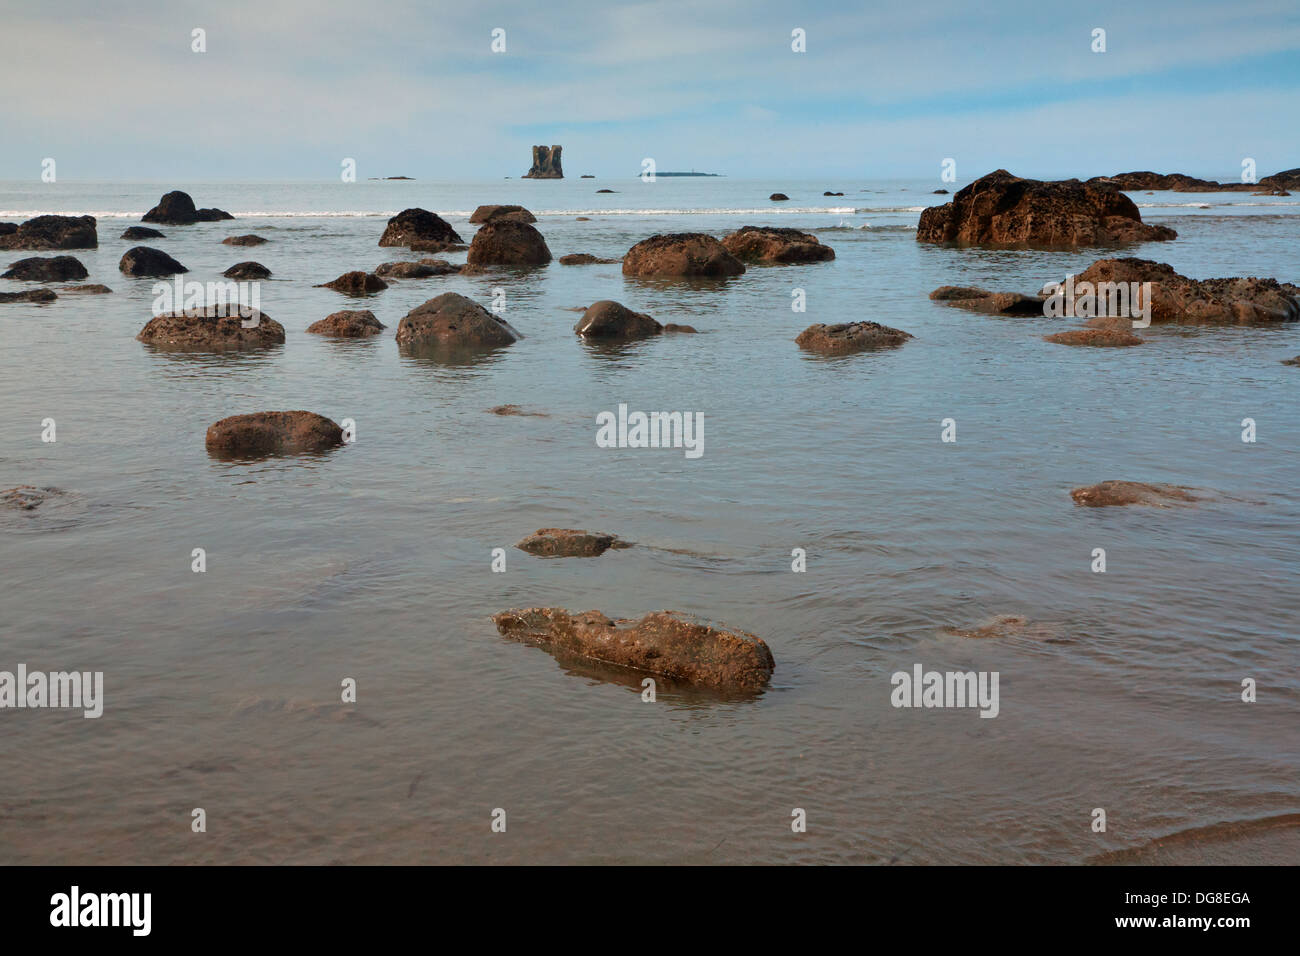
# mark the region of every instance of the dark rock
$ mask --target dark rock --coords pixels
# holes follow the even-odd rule
[[[1272,279],[1243,277],[1195,280],[1179,275],[1170,265],[1137,258],[1100,259],[1075,277],[1074,289],[1078,296],[1080,283],[1086,282],[1096,285],[1103,282],[1150,282],[1151,322],[1156,323],[1207,324],[1250,324],[1300,320],[1300,287]],[[1095,324],[1103,326],[1113,324],[1099,318]]]
[[[7,271],[2,274],[0,278],[42,282],[78,280],[88,277],[88,271],[79,260],[72,256],[57,256],[48,258],[32,257],[13,262]]]
[[[20,292],[10,293],[0,292],[0,303],[28,302],[35,303],[48,303],[56,300],[57,296],[54,291],[47,289],[34,289]]]
[[[603,188],[596,191],[597,194],[614,194],[616,191],[607,188]]]
[[[839,192],[825,191],[823,194],[824,197],[831,197],[842,196],[845,194],[843,192]]]
[[[622,260],[607,258],[602,258],[589,254],[581,253],[579,254],[569,254],[559,258],[560,265],[612,264]]]
[[[522,406],[515,404],[508,404],[493,407],[487,412],[500,416],[541,417],[550,417],[544,413],[525,410]]]
[[[380,334],[386,328],[369,310],[349,311],[345,310],[333,313],[309,326],[306,331],[310,333],[343,338],[361,338]]]
[[[972,311],[993,315],[1014,316],[1043,316],[1045,296],[1026,295],[1014,292],[995,292],[973,287],[943,286],[930,293],[931,299]]]
[[[399,323],[396,338],[399,345],[451,348],[488,348],[509,345],[522,337],[510,325],[468,297],[448,292],[429,300],[409,312]]]
[[[245,235],[233,236],[222,239],[222,244],[237,246],[254,246],[264,244],[270,240],[253,234],[247,234]]]
[[[329,283],[322,284],[314,287],[324,287],[349,295],[357,296],[375,293],[388,288],[388,284],[378,277],[372,274],[357,270],[345,273]]]
[[[932,191],[932,194],[941,195],[945,195],[949,194],[949,190],[945,189],[937,189]]]
[[[672,323],[668,323],[663,326],[663,332],[668,333],[691,334],[698,334],[698,330],[691,326]]]
[[[0,237],[11,235],[17,231],[19,227],[17,223],[4,222],[0,222]]]
[[[448,260],[437,258],[425,258],[420,260],[420,264],[429,268],[432,270],[431,275],[439,275],[456,274],[462,272],[463,266],[450,263]]]
[[[202,222],[233,220],[234,216],[222,210],[213,208],[197,209],[191,197],[183,191],[173,191],[164,195],[156,206],[150,210],[142,217],[142,221],[172,225],[186,225]]]
[[[561,161],[562,147],[558,145],[554,145],[548,148],[544,146],[532,146],[532,165],[530,169],[522,178],[545,179],[563,179],[563,174]]]
[[[529,210],[519,205],[479,205],[469,219],[470,224],[479,224],[497,220],[507,219],[531,224],[537,222],[536,218]]]
[[[423,262],[405,261],[385,262],[375,269],[374,274],[383,278],[414,279],[425,278],[440,274],[436,268]]]
[[[873,322],[855,322],[835,325],[815,324],[806,329],[794,340],[802,348],[824,354],[836,355],[865,350],[897,346],[914,337],[908,333]]]
[[[43,215],[26,221],[11,231],[0,231],[0,250],[64,250],[97,248],[96,218],[89,216],[74,217],[55,215]]]
[[[388,220],[386,228],[378,243],[381,247],[392,246],[403,246],[415,249],[415,243],[421,243],[420,251],[442,251],[449,246],[463,241],[450,224],[436,214],[420,208],[408,208]]]
[[[160,238],[165,238],[165,234],[155,229],[141,226],[128,227],[119,237],[124,240],[137,241]]]
[[[834,249],[820,243],[816,236],[796,229],[787,228],[745,226],[722,239],[722,244],[727,251],[744,262],[775,264],[785,264],[831,260],[835,258]]]
[[[552,256],[540,232],[532,225],[519,221],[495,219],[482,226],[475,235],[470,245],[467,258],[467,266],[539,266],[550,262]]]
[[[247,315],[241,315],[239,305],[214,306],[158,315],[147,323],[136,338],[140,341],[160,348],[182,351],[221,351],[251,349],[285,343],[284,327],[257,310],[249,309]]]
[[[1300,366],[1300,356],[1290,359],[1282,360],[1282,364],[1293,366]]]
[[[463,243],[437,240],[417,240],[412,241],[409,246],[410,250],[414,252],[436,252],[463,251],[467,249],[468,245]]]
[[[1113,185],[1096,182],[1081,183],[1077,180],[1046,182],[1020,178],[1000,169],[960,189],[949,203],[923,210],[915,237],[921,242],[1029,248],[1071,248],[1080,246],[1174,239],[1177,233],[1167,227],[1144,224],[1136,205]]]
[[[561,608],[538,608],[504,611],[492,618],[503,636],[544,647],[559,657],[572,656],[722,690],[756,691],[769,682],[775,663],[767,644],[753,634],[719,625],[708,624],[676,611],[651,612],[638,621],[609,618],[596,610],[573,615]]]
[[[269,278],[272,274],[268,268],[254,261],[245,261],[233,265],[223,273],[224,277],[240,280],[259,280]]]
[[[113,290],[105,285],[99,284],[88,284],[79,286],[66,286],[59,289],[60,293],[71,294],[111,294]]]
[[[138,246],[127,251],[119,262],[119,270],[126,275],[135,277],[164,276],[187,273],[189,270],[163,251],[148,247]]]
[[[549,557],[592,557],[601,555],[610,548],[624,548],[632,546],[611,534],[569,529],[543,528],[518,542],[515,547],[531,554]]]
[[[620,338],[625,339],[655,336],[664,330],[661,324],[648,315],[634,312],[621,304],[611,300],[601,300],[588,307],[574,328],[575,333],[588,337]]]
[[[1202,499],[1190,493],[1192,489],[1179,485],[1110,480],[1095,485],[1075,488],[1069,493],[1076,504],[1091,507],[1120,506],[1136,504],[1165,507],[1175,504],[1195,502]]]
[[[777,192],[770,195],[769,199],[773,201],[787,201],[790,199],[786,194]]]
[[[323,451],[343,444],[343,435],[341,427],[329,419],[314,413],[299,411],[272,411],[230,416],[215,423],[206,430],[205,445],[210,453],[222,456],[254,456]]]
[[[1046,342],[1075,346],[1120,347],[1140,345],[1146,340],[1122,329],[1078,329],[1053,334],[1043,337]]]
[[[625,276],[650,278],[663,277],[724,277],[742,274],[746,267],[714,237],[699,233],[676,233],[655,235],[634,245],[624,257],[622,271]]]

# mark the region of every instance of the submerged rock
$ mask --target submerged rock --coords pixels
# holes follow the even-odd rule
[[[57,296],[54,291],[42,288],[12,293],[0,292],[0,303],[28,302],[35,303],[48,303],[56,300]]]
[[[0,278],[41,282],[79,280],[88,277],[88,272],[83,264],[73,256],[57,256],[53,257],[32,257],[13,262],[7,271],[2,274]]]
[[[560,257],[558,261],[562,265],[612,264],[622,260],[617,259],[597,257],[591,254],[581,253],[569,254]]]
[[[572,615],[564,609],[540,607],[500,612],[492,618],[500,633],[506,637],[543,646],[553,653],[623,667],[720,690],[756,691],[768,683],[775,665],[767,644],[753,634],[719,625],[708,624],[676,611],[651,612],[638,621],[610,618],[595,610]]]
[[[1145,339],[1122,329],[1077,329],[1044,336],[1044,340],[1051,343],[1075,346],[1119,347],[1137,346],[1144,343]]]
[[[43,488],[30,485],[23,485],[0,491],[0,508],[17,511],[33,511],[50,499],[64,496],[64,492],[57,488],[47,487]]]
[[[648,278],[661,278],[696,277],[713,278],[741,275],[746,267],[713,236],[699,233],[675,233],[656,235],[635,244],[624,257],[622,271],[625,276]]]
[[[525,222],[507,219],[493,219],[482,226],[474,236],[468,251],[467,262],[468,266],[539,266],[550,262],[552,257],[543,237],[535,227]]]
[[[165,234],[155,229],[141,226],[133,226],[126,229],[119,238],[124,240],[137,241],[149,239],[165,238]]]
[[[922,211],[915,238],[921,242],[1002,247],[1064,248],[1115,243],[1174,239],[1177,235],[1172,229],[1143,223],[1137,205],[1112,184],[1091,181],[1085,184],[1075,180],[1048,182],[1017,177],[1004,170],[997,170],[959,190],[950,202]]]
[[[426,257],[418,261],[421,265],[429,267],[432,271],[432,275],[439,275],[456,274],[462,272],[463,266],[450,263],[447,259]]]
[[[161,197],[160,202],[142,217],[142,221],[173,225],[186,225],[202,222],[233,220],[234,216],[222,210],[213,208],[196,209],[194,202],[187,193],[177,190],[168,193]]]
[[[383,263],[374,270],[375,275],[386,278],[411,279],[425,278],[440,274],[435,268],[425,263],[410,261],[396,261]]]
[[[207,429],[205,443],[208,451],[213,454],[236,456],[253,456],[323,451],[343,444],[343,435],[341,427],[329,419],[315,413],[299,411],[270,411],[231,416],[216,422]]]
[[[820,243],[816,236],[796,229],[788,228],[745,226],[722,239],[722,246],[741,261],[772,264],[785,264],[831,260],[835,258],[834,249]]]
[[[480,224],[498,220],[512,220],[531,224],[537,221],[535,216],[523,206],[517,205],[479,205],[468,220],[472,224]]]
[[[531,411],[525,409],[521,406],[516,404],[505,404],[488,409],[487,412],[500,416],[539,417],[550,417],[546,413]]]
[[[588,337],[622,338],[626,339],[653,336],[663,331],[663,326],[649,315],[635,312],[613,300],[601,300],[588,307],[574,328],[575,333]]]
[[[113,290],[105,285],[99,284],[87,284],[79,286],[64,286],[59,289],[60,293],[71,294],[111,294]]]
[[[240,280],[259,280],[268,278],[272,275],[271,270],[261,264],[254,261],[245,261],[233,265],[223,273],[224,277]]]
[[[1191,493],[1192,489],[1180,485],[1111,480],[1094,485],[1075,488],[1069,493],[1076,504],[1091,507],[1122,506],[1136,504],[1160,507],[1199,501],[1201,497]]]
[[[941,286],[930,293],[930,299],[972,311],[996,315],[1043,316],[1045,296],[1024,295],[1014,292],[993,292],[975,287]]]
[[[427,301],[409,312],[399,323],[396,338],[399,345],[456,348],[489,348],[510,345],[522,336],[507,323],[473,300],[459,294],[448,292]]]
[[[1282,360],[1282,364],[1294,366],[1300,366],[1300,356],[1290,359]]]
[[[436,214],[420,208],[408,208],[389,219],[385,230],[378,242],[378,246],[404,246],[414,248],[413,242],[422,242],[426,251],[439,251],[449,245],[458,244],[463,241],[450,224]]]
[[[515,545],[519,549],[538,556],[555,557],[592,557],[602,555],[607,549],[632,547],[630,543],[622,541],[616,536],[604,533],[570,529],[544,528],[524,538]]]
[[[388,284],[378,277],[360,270],[356,270],[344,274],[328,283],[315,286],[331,289],[347,295],[357,296],[375,293],[388,288]]]
[[[237,246],[254,246],[267,243],[269,240],[254,234],[247,234],[243,235],[228,237],[222,240],[222,244]]]
[[[802,348],[823,354],[836,355],[866,350],[897,346],[914,337],[911,334],[873,322],[856,322],[831,325],[815,324],[804,330],[794,341]]]
[[[197,351],[221,351],[257,348],[285,343],[284,327],[257,310],[251,310],[249,315],[241,317],[239,305],[228,305],[199,308],[159,315],[150,320],[136,337],[140,341],[160,348]]]
[[[0,230],[0,250],[65,250],[98,248],[97,238],[96,219],[91,216],[74,217],[55,215],[42,215],[26,221],[12,229]]]
[[[770,195],[769,198],[772,201],[788,201],[789,199],[788,195],[778,192]]]
[[[185,273],[189,270],[165,252],[148,247],[138,246],[127,251],[120,260],[119,269],[123,274],[136,277],[161,277]]]
[[[360,338],[379,334],[387,327],[378,321],[370,310],[345,310],[333,313],[309,326],[306,331],[310,333],[343,338]]]

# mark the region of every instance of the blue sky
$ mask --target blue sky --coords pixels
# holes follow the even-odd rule
[[[1260,176],[1300,163],[1300,4],[1287,0],[1204,3],[1197,0],[857,3],[692,2],[467,2],[254,0],[138,0],[120,10],[99,0],[0,0],[5,55],[0,57],[0,179],[39,178],[42,158],[56,158],[60,180],[335,179],[344,156],[357,159],[359,177],[405,174],[422,179],[493,178],[525,172],[532,143],[562,143],[567,175],[634,176],[647,155],[663,170],[696,168],[741,177],[932,177],[945,157],[954,157],[963,181],[998,167],[1038,177],[1087,176],[1142,168],[1237,179],[1243,157],[1256,159]],[[191,30],[206,30],[207,53],[191,52]],[[491,52],[492,29],[505,29],[506,53]],[[806,31],[806,53],[791,51],[793,29]],[[1092,51],[1094,28],[1106,30],[1106,53]]]

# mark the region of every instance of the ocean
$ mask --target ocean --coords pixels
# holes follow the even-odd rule
[[[1255,274],[1299,283],[1300,198],[1134,192],[1145,220],[1178,229],[1175,242],[1064,252],[947,249],[914,241],[920,211],[963,182],[628,179],[314,183],[0,183],[0,222],[51,212],[98,216],[99,249],[70,251],[114,294],[0,306],[0,486],[56,486],[69,494],[31,513],[0,512],[0,667],[104,672],[103,717],[58,710],[0,711],[0,863],[878,863],[1293,862],[1300,842],[1300,699],[1294,585],[1300,568],[1297,386],[1300,327],[1151,327],[1138,349],[1071,349],[1041,339],[1079,320],[996,318],[942,306],[926,296],[941,284],[1030,292],[1114,254],[1156,259],[1193,278]],[[399,281],[361,301],[313,285],[417,253],[376,246],[387,217],[410,206],[439,212],[469,241],[468,214],[481,203],[522,203],[553,251],[617,258],[650,234],[770,224],[812,230],[837,258],[706,283],[627,280],[617,263]],[[665,686],[647,703],[638,678],[569,666],[497,634],[490,614],[538,604],[626,617],[672,608],[757,633],[777,660],[771,687],[745,699]],[[117,260],[138,243],[166,250],[206,283],[241,259],[269,266],[260,307],[287,330],[284,346],[236,355],[158,353],[134,339],[151,314],[153,280],[121,276]],[[402,355],[392,338],[404,313],[445,290],[500,303],[523,340],[469,363]],[[297,408],[356,423],[356,441],[329,454],[231,463],[205,453],[205,428],[228,414]],[[893,707],[891,674],[924,669],[999,673],[1000,713]],[[596,415],[619,408],[701,413],[705,451],[597,447]],[[1223,496],[1190,508],[1077,508],[1068,489],[1112,478],[1188,484]],[[700,331],[615,346],[586,344],[571,331],[581,308],[603,298]],[[902,348],[830,359],[803,354],[792,340],[808,324],[874,320],[915,335]],[[117,237],[172,188],[235,214],[236,221],[160,227],[167,238],[139,243]],[[600,529],[636,543],[593,559],[537,559],[512,544],[542,527]],[[329,312],[368,308],[389,328],[369,340],[333,340],[304,332]],[[1034,624],[1016,636],[979,640],[953,635],[1007,614]],[[253,249],[221,245],[222,237],[253,232],[271,241]],[[544,415],[502,418],[487,409],[510,402]],[[1241,702],[1243,679],[1257,682],[1257,702]],[[356,704],[339,699],[346,679],[356,681]]]

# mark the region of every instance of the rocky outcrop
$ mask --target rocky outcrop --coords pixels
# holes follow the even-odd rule
[[[1112,480],[1093,485],[1075,488],[1069,493],[1076,504],[1091,507],[1123,506],[1136,504],[1163,507],[1194,502],[1201,500],[1199,496],[1191,494],[1192,489],[1178,485]]]
[[[1300,168],[1279,172],[1263,178],[1254,183],[1232,182],[1227,183],[1193,177],[1181,173],[1161,174],[1149,171],[1135,171],[1107,177],[1095,177],[1086,182],[1109,184],[1127,191],[1168,191],[1194,193],[1215,192],[1249,192],[1264,191],[1268,194],[1276,194],[1300,187]]]
[[[656,235],[635,244],[624,257],[622,271],[625,276],[648,278],[718,278],[742,274],[746,267],[713,236],[699,233],[675,233]]]
[[[0,278],[42,282],[79,280],[87,277],[88,273],[83,264],[73,256],[57,256],[53,257],[32,257],[13,262],[7,271],[2,274]]]
[[[125,275],[137,277],[161,277],[185,273],[189,270],[165,252],[148,247],[138,246],[127,251],[120,260],[119,269]]]
[[[396,338],[398,345],[416,347],[459,348],[473,349],[498,347],[510,344],[523,337],[507,323],[473,300],[459,294],[448,292],[429,300],[409,312],[399,323]]]
[[[446,247],[464,242],[452,226],[436,214],[420,208],[408,208],[389,219],[385,230],[377,244],[382,247],[399,246],[415,248],[414,243],[420,243],[420,251],[443,251]]]
[[[562,265],[614,264],[622,260],[607,258],[601,258],[590,254],[582,253],[576,254],[568,254],[560,257],[558,261]]]
[[[244,261],[236,264],[227,269],[223,274],[227,278],[246,281],[260,280],[268,278],[272,275],[271,270],[261,264],[254,261]]]
[[[239,305],[227,305],[193,309],[159,315],[150,320],[136,337],[140,341],[159,348],[181,351],[220,351],[252,349],[285,343],[284,327],[257,310],[248,310],[248,315],[241,315]]]
[[[1073,287],[1076,299],[1081,295],[1081,283],[1098,284],[1107,282],[1139,283],[1150,282],[1151,322],[1158,323],[1203,324],[1253,324],[1300,320],[1300,287],[1268,278],[1243,277],[1194,280],[1178,274],[1167,264],[1136,258],[1100,259],[1074,277]],[[1102,318],[1092,323],[1103,327],[1114,323]]]
[[[506,219],[494,219],[483,225],[474,236],[467,255],[467,265],[474,267],[491,266],[519,266],[528,267],[544,265],[551,261],[552,256],[540,232],[533,226],[525,222]]]
[[[856,322],[831,325],[815,324],[804,330],[795,340],[801,348],[823,354],[838,355],[867,350],[898,346],[912,338],[911,334],[873,322]]]
[[[601,555],[610,548],[626,548],[632,546],[627,542],[621,541],[616,535],[571,529],[543,528],[517,542],[516,547],[531,554],[548,557],[593,557]]]
[[[471,224],[481,224],[497,220],[506,220],[517,221],[531,224],[537,221],[535,216],[523,206],[517,205],[479,205],[468,219]]]
[[[57,300],[57,295],[54,291],[47,289],[34,289],[20,292],[8,293],[0,292],[0,303],[10,303],[25,302],[41,304]]]
[[[824,261],[835,259],[834,249],[820,243],[815,235],[795,229],[787,228],[745,226],[723,238],[722,244],[727,251],[742,261],[747,263],[784,264]]]
[[[209,453],[222,456],[243,457],[325,451],[343,444],[342,428],[331,420],[315,413],[299,411],[271,411],[231,416],[216,422],[207,429],[205,443]]]
[[[91,249],[98,247],[96,224],[96,219],[91,216],[74,217],[55,215],[43,215],[26,221],[11,230],[0,230],[0,250],[29,250],[36,251]]]
[[[343,338],[361,338],[380,334],[387,327],[376,319],[373,313],[368,310],[346,310],[333,313],[309,326],[306,331],[310,333]]]
[[[626,339],[649,337],[661,333],[664,327],[649,315],[635,312],[615,301],[601,300],[588,307],[574,328],[575,333],[587,337],[615,338]]]
[[[948,305],[992,315],[1017,316],[1044,315],[1044,295],[1026,295],[1014,292],[994,292],[974,287],[944,286],[930,292],[930,298]]]
[[[167,193],[160,199],[159,203],[142,217],[142,221],[170,225],[188,225],[201,222],[232,220],[236,217],[220,209],[211,208],[197,209],[192,199],[187,193],[178,190]]]
[[[563,179],[563,174],[561,162],[562,146],[554,145],[549,148],[545,146],[532,146],[532,166],[522,178],[545,179]]]
[[[133,241],[137,241],[160,238],[165,238],[165,234],[155,229],[141,226],[134,226],[126,228],[119,238],[124,240]]]
[[[1122,329],[1075,329],[1044,336],[1044,340],[1051,343],[1075,346],[1110,347],[1124,347],[1140,345],[1146,340]]]
[[[655,611],[638,620],[612,619],[595,610],[573,615],[562,608],[538,608],[504,611],[492,617],[501,635],[545,648],[561,659],[571,657],[630,669],[719,690],[756,691],[768,683],[775,667],[769,646],[755,635],[723,625],[712,625],[676,611]]]
[[[255,246],[267,243],[269,240],[254,234],[244,234],[246,235],[232,236],[228,237],[222,240],[222,244],[245,247],[248,246]]]
[[[960,189],[949,203],[923,210],[915,237],[922,242],[1012,248],[1058,248],[1173,239],[1177,235],[1172,229],[1143,223],[1136,204],[1112,184],[1072,180],[1049,182],[1019,178],[1004,170],[997,170]]]
[[[388,284],[375,275],[357,270],[345,273],[329,283],[313,286],[327,288],[347,295],[358,296],[376,293],[388,288]]]

